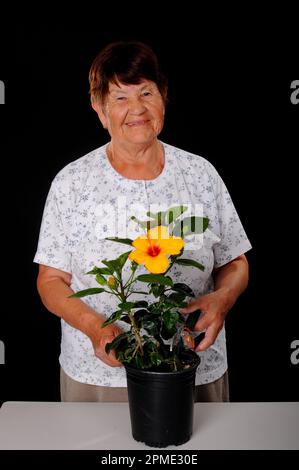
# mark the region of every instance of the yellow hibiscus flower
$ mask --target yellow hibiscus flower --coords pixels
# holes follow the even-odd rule
[[[163,226],[158,226],[149,230],[146,234],[141,236],[134,240],[132,244],[136,249],[129,254],[129,259],[139,264],[144,264],[149,272],[156,274],[165,272],[170,263],[170,262],[166,255],[175,255],[179,254],[184,245],[184,242],[182,238],[169,235],[168,227]]]

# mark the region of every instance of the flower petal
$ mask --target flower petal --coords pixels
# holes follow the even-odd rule
[[[157,226],[151,229],[147,232],[147,236],[149,236],[151,240],[166,239],[170,238],[169,237],[169,232],[168,227],[164,226]]]
[[[139,237],[133,241],[132,245],[137,249],[142,252],[146,253],[148,249],[149,245],[148,239],[147,239],[146,235]]]
[[[146,256],[145,263],[144,263],[147,270],[152,273],[156,274],[165,272],[170,263],[169,259],[164,255],[160,253],[157,257]]]
[[[137,250],[135,250],[131,252],[128,257],[131,261],[134,261],[139,264],[143,264],[144,263],[147,256],[144,252]]]
[[[159,245],[163,253],[175,255],[175,254],[179,254],[184,245],[184,240],[179,237],[170,237],[172,238],[159,240]]]

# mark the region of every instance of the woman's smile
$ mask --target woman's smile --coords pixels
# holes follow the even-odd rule
[[[146,125],[149,121],[150,120],[134,120],[136,121],[131,121],[125,124],[129,127],[138,127]]]

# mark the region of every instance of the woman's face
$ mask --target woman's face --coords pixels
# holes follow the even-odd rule
[[[162,130],[164,119],[164,103],[161,95],[155,83],[147,79],[136,85],[128,85],[120,83],[116,84],[110,82],[109,91],[104,104],[101,106],[93,103],[93,107],[96,111],[103,125],[108,130],[113,141],[121,145],[132,144],[147,144],[157,137]]]

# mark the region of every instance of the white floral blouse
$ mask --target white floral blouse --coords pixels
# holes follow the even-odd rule
[[[101,266],[101,260],[115,258],[126,250],[124,245],[105,240],[109,236],[135,238],[141,234],[141,230],[133,220],[129,220],[132,215],[144,220],[147,211],[157,212],[178,205],[187,205],[189,214],[202,215],[210,219],[209,227],[204,234],[186,240],[184,255],[198,261],[205,266],[204,272],[192,267],[174,265],[169,273],[174,281],[187,283],[198,297],[213,290],[212,270],[225,264],[249,250],[251,246],[246,235],[225,185],[213,166],[204,158],[163,143],[165,154],[165,165],[160,175],[152,180],[136,180],[123,177],[111,165],[106,155],[107,144],[70,163],[57,174],[51,186],[44,211],[35,262],[62,270],[72,275],[71,287],[74,291],[97,286],[94,276],[84,274],[96,266]],[[124,367],[111,368],[95,357],[91,342],[88,337],[61,320],[62,331],[60,365],[68,375],[79,382],[104,386],[121,387],[127,385]],[[224,374],[227,368],[225,332],[223,327],[214,344],[205,352],[200,352],[201,362],[197,371],[196,384],[208,383],[216,380]],[[82,299],[97,311],[107,316],[117,309],[117,300],[113,295],[102,293]],[[133,294],[129,300],[141,299],[141,294]],[[138,266],[139,272],[147,272],[143,266]],[[129,265],[124,274],[124,279],[129,273]],[[118,322],[121,329],[125,324]]]

